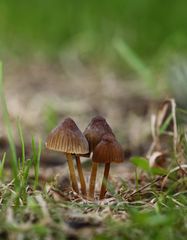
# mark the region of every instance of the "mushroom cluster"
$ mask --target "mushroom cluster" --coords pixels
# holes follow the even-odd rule
[[[51,132],[48,136],[46,142],[46,148],[51,150],[63,152],[66,156],[69,169],[69,173],[72,186],[72,189],[77,193],[79,193],[79,189],[76,176],[75,171],[73,160],[73,156],[75,157],[77,168],[78,173],[80,181],[81,192],[84,197],[87,197],[86,184],[82,168],[80,158],[81,156],[88,157],[92,154],[92,166],[89,186],[88,197],[91,201],[94,197],[95,185],[97,173],[97,167],[98,163],[102,163],[106,165],[105,166],[101,188],[100,193],[100,199],[104,199],[107,189],[107,184],[110,167],[111,162],[119,163],[123,162],[124,158],[123,150],[121,146],[116,139],[114,134],[111,129],[109,125],[104,118],[100,116],[95,116],[91,121],[83,133],[80,130],[76,124],[71,118],[67,118],[63,121],[54,129]]]

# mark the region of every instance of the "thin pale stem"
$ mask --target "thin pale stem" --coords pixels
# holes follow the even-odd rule
[[[75,192],[79,193],[79,191],[76,177],[75,172],[73,161],[72,155],[70,153],[66,153],[67,160],[69,169],[70,177],[72,183],[72,187]]]
[[[110,167],[110,163],[106,163],[105,166],[103,178],[101,189],[100,194],[100,200],[104,198],[105,196],[106,191],[107,187],[107,183]]]
[[[84,196],[88,195],[87,194],[86,189],[86,185],[84,176],[81,164],[80,157],[81,156],[76,155],[75,158],[76,158],[77,168],[80,180],[81,187],[81,191]]]
[[[90,180],[89,191],[89,199],[93,199],[94,198],[95,184],[97,172],[97,164],[96,162],[92,162],[92,167]]]

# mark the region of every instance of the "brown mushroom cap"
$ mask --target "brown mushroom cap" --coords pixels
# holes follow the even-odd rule
[[[92,152],[96,146],[101,140],[103,136],[104,135],[108,133],[112,135],[113,136],[115,136],[106,120],[102,117],[101,116],[97,116],[93,118],[92,119],[91,121],[83,133],[88,141],[89,145],[89,151]]]
[[[75,154],[84,154],[88,153],[89,149],[88,147],[88,143],[85,137],[81,132],[74,121],[70,118],[67,118],[63,121],[54,129],[52,131],[48,136],[46,142],[46,147],[49,149],[53,150],[58,151]]]
[[[110,162],[120,163],[124,161],[124,154],[123,150],[121,146],[117,141],[113,135],[109,134],[105,134],[99,144],[96,146],[94,152],[93,150],[93,155],[92,159],[94,162],[101,163],[112,163]]]

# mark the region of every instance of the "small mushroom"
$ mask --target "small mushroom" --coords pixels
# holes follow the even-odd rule
[[[105,195],[106,191],[108,177],[110,168],[110,164],[113,162],[118,163],[120,163],[124,161],[124,154],[123,150],[121,146],[117,141],[113,135],[109,134],[105,134],[100,142],[95,148],[93,152],[93,156],[92,159],[94,166],[92,169],[93,172],[92,173],[93,178],[96,178],[96,174],[95,169],[97,170],[97,163],[104,163],[105,165],[104,173],[103,178],[100,194],[100,199],[103,199]],[[95,183],[93,186],[91,183],[90,189],[89,196],[93,197],[94,195],[94,189]]]
[[[97,116],[93,118],[92,119],[91,121],[83,133],[87,139],[89,144],[89,153],[93,152],[98,143],[100,142],[104,134],[109,134],[114,137],[116,137],[115,136],[106,120],[101,116]],[[89,198],[92,199],[93,199],[94,195],[95,183],[97,171],[97,165],[96,163],[92,161],[92,167],[90,179],[89,192]]]
[[[67,118],[63,121],[54,129],[52,131],[48,136],[46,142],[46,146],[47,148],[55,151],[59,151],[65,153],[66,155],[69,168],[70,177],[74,191],[78,193],[79,191],[73,163],[72,154],[84,154],[88,153],[89,149],[88,146],[88,142],[75,123],[71,118]],[[80,159],[76,158],[78,171],[80,177],[81,187],[82,192],[86,193],[86,187],[81,165],[80,163]]]
[[[81,189],[82,194],[85,196],[87,195],[86,186],[85,180],[82,168],[80,159],[80,155],[75,155],[76,162],[77,166],[78,173],[80,181]]]
[[[92,119],[90,123],[89,123],[87,127],[83,133],[87,140],[88,140],[89,146],[89,153],[91,153],[94,149],[96,145],[100,142],[103,135],[107,133],[109,133],[114,136],[114,132],[113,134],[112,130],[106,120],[101,116],[97,116],[93,118]]]

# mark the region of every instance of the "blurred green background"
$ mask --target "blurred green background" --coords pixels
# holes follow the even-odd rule
[[[100,1],[96,0],[92,1],[81,0],[77,1],[73,0],[66,1],[62,0],[41,0],[23,1],[25,0],[14,1],[0,0],[0,53],[3,60],[8,58],[29,59],[33,57],[43,57],[48,60],[54,62],[74,56],[78,57],[83,63],[112,68],[116,72],[124,74],[135,74],[138,79],[143,79],[150,87],[155,89],[159,78],[162,76],[161,87],[165,89],[166,84],[170,88],[175,97],[185,106],[187,102],[186,96],[187,94],[186,86],[187,82],[186,78],[187,30],[187,19],[186,15],[187,3],[185,0],[176,1],[164,0],[126,0]]]
[[[156,0],[126,0],[100,1],[96,0],[92,1],[81,0],[77,1],[73,0],[66,1],[62,0],[38,0],[26,1],[24,0],[14,1],[0,0],[0,31],[1,35],[0,40],[1,51],[8,51],[15,54],[28,55],[34,52],[38,52],[50,57],[58,57],[66,48],[73,48],[80,52],[83,56],[93,58],[102,57],[102,60],[111,59],[115,58],[115,52],[113,47],[115,39],[119,38],[127,43],[136,53],[139,56],[149,63],[150,61],[168,59],[172,53],[183,54],[187,47],[187,19],[186,15],[187,3],[185,0],[176,1],[164,0],[166,1]]]

